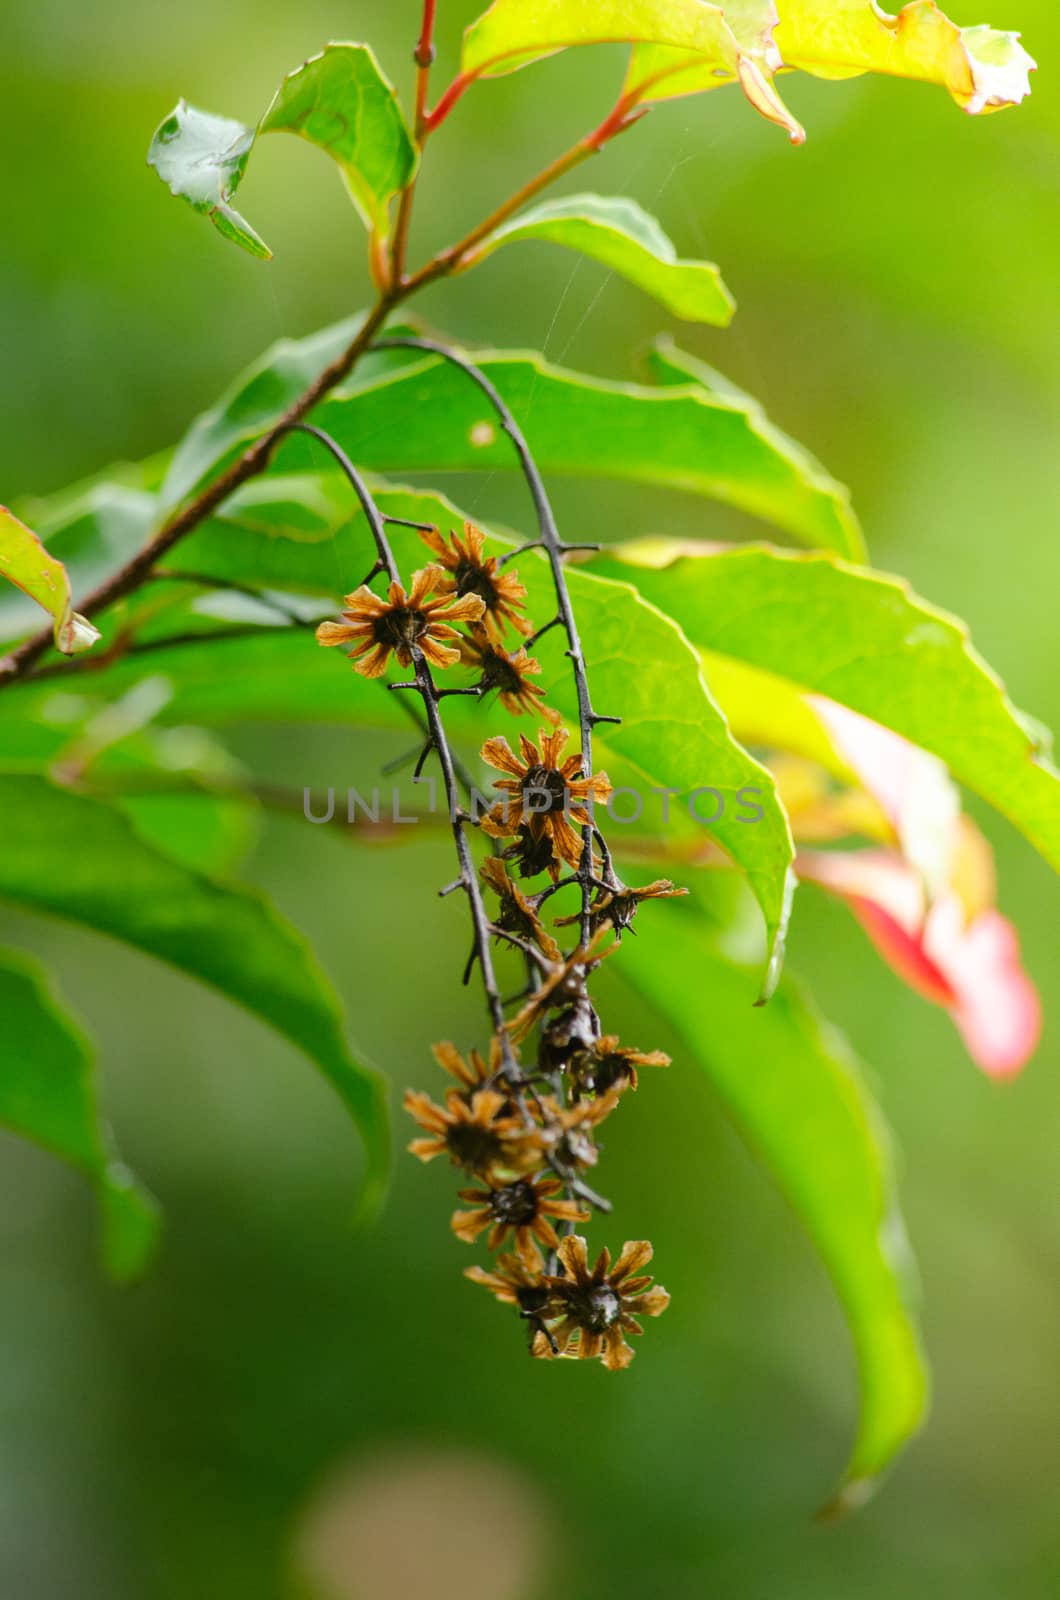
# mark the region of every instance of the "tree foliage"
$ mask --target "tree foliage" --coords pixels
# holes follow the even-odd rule
[[[1060,791],[1045,732],[1015,708],[958,621],[872,567],[845,488],[726,379],[669,345],[655,350],[647,382],[618,382],[554,367],[535,354],[481,351],[475,365],[504,408],[431,347],[410,349],[401,306],[440,277],[503,262],[514,244],[548,242],[608,264],[681,321],[727,324],[734,307],[716,265],[686,259],[653,218],[624,197],[539,194],[636,122],[650,103],[738,82],[754,109],[803,139],[775,84],[791,68],[829,79],[876,71],[940,85],[972,115],[1020,102],[1031,62],[1013,34],[955,26],[928,0],[913,0],[892,17],[867,0],[742,0],[738,5],[686,0],[497,0],[466,32],[459,74],[429,109],[430,6],[411,116],[366,44],[331,44],[286,78],[255,128],[180,103],[154,134],[149,161],[171,190],[252,255],[270,251],[232,204],[259,136],[292,132],[331,156],[367,229],[375,303],[339,326],[276,347],[197,419],[136,488],[105,474],[81,493],[37,506],[34,529],[0,509],[0,625],[1,806],[18,848],[0,856],[0,899],[115,937],[219,990],[281,1034],[326,1074],[358,1126],[368,1155],[363,1198],[369,1209],[381,1198],[388,1135],[381,1081],[350,1042],[336,997],[301,936],[233,871],[245,818],[301,799],[267,793],[225,754],[224,731],[249,720],[326,721],[357,730],[405,725],[399,696],[338,668],[310,633],[364,577],[385,567],[375,516],[391,517],[391,556],[403,574],[425,563],[416,523],[459,532],[466,517],[437,491],[404,486],[401,475],[515,470],[521,438],[542,473],[658,485],[701,504],[704,541],[678,545],[636,528],[561,565],[596,697],[622,720],[594,719],[612,783],[676,800],[673,826],[616,829],[615,855],[690,881],[693,893],[637,952],[624,947],[607,970],[637,988],[672,1026],[804,1223],[830,1272],[851,1327],[862,1377],[862,1424],[842,1494],[854,1500],[919,1424],[927,1392],[888,1134],[851,1050],[780,967],[798,874],[843,894],[898,972],[961,1020],[961,972],[1012,986],[1015,938],[994,907],[984,843],[959,812],[958,784],[990,802],[1060,867]],[[628,69],[609,117],[466,236],[412,271],[406,262],[421,150],[479,78],[506,74],[565,48],[627,43]],[[94,1104],[90,1048],[35,969],[5,953],[0,984],[17,1023],[0,1089],[2,1120],[85,1171],[101,1196],[108,1262],[120,1277],[139,1271],[154,1241],[154,1207],[116,1160]],[[530,525],[483,529],[483,559],[505,564],[517,551],[530,614],[548,624],[556,553]],[[587,726],[582,677],[570,677],[571,632],[544,626],[533,644],[543,694],[565,724]],[[487,731],[521,732],[508,707],[489,705],[465,658],[448,712],[454,747],[471,762]],[[778,543],[726,548],[707,543],[711,501],[749,512]],[[1014,1005],[1003,1060],[1018,1067],[1034,1047],[1034,1007]],[[747,884],[727,928],[708,912],[713,882],[727,870]],[[731,951],[755,906],[761,959],[754,971]],[[308,418],[326,448],[313,468],[290,431]],[[945,951],[923,933],[938,911],[954,922]],[[721,799],[709,818],[680,806],[705,788]],[[195,755],[173,762],[174,733],[196,727]],[[74,687],[77,714],[60,722],[49,709]],[[984,1065],[995,1058],[972,1025],[961,1030]],[[752,793],[753,818],[734,803]]]

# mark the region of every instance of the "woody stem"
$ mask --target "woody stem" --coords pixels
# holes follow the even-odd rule
[[[462,808],[457,765],[450,747],[439,709],[439,694],[429,667],[419,648],[412,646],[415,686],[422,698],[430,746],[438,755],[460,870],[459,882],[467,895],[473,928],[475,954],[479,963],[490,1016],[501,1045],[505,1070],[515,1077],[518,1069],[506,1029],[503,1005],[493,967],[490,935],[491,925],[483,899],[466,829],[469,817]],[[336,441],[323,430],[309,423],[291,422],[280,431],[301,431],[316,439],[331,453],[353,488],[368,522],[376,550],[378,570],[385,572],[392,583],[401,579],[386,530],[386,522],[363,478]]]
[[[278,438],[296,421],[306,416],[316,404],[353,370],[390,313],[407,298],[433,282],[463,268],[479,243],[516,209],[634,123],[645,109],[624,96],[598,127],[540,173],[461,240],[432,258],[417,273],[406,277],[403,267],[415,182],[403,191],[386,282],[351,342],[290,405],[282,418],[182,506],[174,511],[142,547],[79,602],[78,611],[91,618],[139,588],[150,579],[158,562],[209,516],[239,487],[268,470]],[[54,642],[50,624],[0,659],[0,690],[28,677]],[[431,43],[435,8],[427,0],[418,54],[423,53],[424,37]],[[441,119],[424,111],[422,140]]]
[[[544,482],[518,422],[485,373],[468,359],[439,342],[411,336],[385,338],[375,341],[374,349],[408,348],[439,356],[465,374],[488,400],[516,451],[531,494],[543,546],[548,559],[557,599],[559,623],[567,636],[567,654],[571,662],[576,686],[583,771],[587,777],[591,776],[593,726],[601,719],[593,708],[582,647],[563,565],[564,548]],[[582,852],[576,875],[581,888],[580,945],[587,948],[591,934],[591,898],[593,887],[593,825],[581,828]]]
[[[421,152],[428,132],[427,100],[431,67],[435,57],[434,36],[437,0],[424,0],[420,34],[413,54],[417,66],[414,120],[415,136]],[[400,285],[404,279],[411,217],[418,177],[417,170],[401,192],[390,257],[389,272],[391,285]]]

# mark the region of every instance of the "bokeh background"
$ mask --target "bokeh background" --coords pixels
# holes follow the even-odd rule
[[[1060,1195],[1060,1013],[1056,883],[1013,831],[986,818],[1000,860],[1002,906],[1017,922],[1049,1015],[1042,1050],[1020,1081],[1000,1088],[975,1073],[945,1018],[901,989],[838,910],[803,891],[789,958],[868,1059],[903,1152],[905,1206],[924,1275],[924,1331],[937,1378],[933,1419],[871,1506],[836,1528],[810,1521],[840,1469],[853,1427],[854,1377],[845,1330],[812,1251],[688,1064],[651,1076],[608,1144],[615,1237],[651,1235],[674,1303],[628,1375],[527,1363],[516,1328],[460,1275],[466,1249],[448,1235],[446,1174],[401,1160],[389,1212],[370,1236],[350,1235],[357,1143],[326,1089],[294,1053],[211,995],[131,954],[27,917],[3,927],[54,962],[63,992],[101,1042],[106,1096],[126,1153],[167,1206],[162,1260],[142,1288],[117,1292],[96,1273],[88,1192],[47,1157],[4,1140],[0,1153],[0,1591],[7,1600],[388,1600],[394,1595],[495,1600],[623,1600],[635,1596],[884,1600],[951,1589],[965,1600],[1047,1600],[1060,1586]],[[993,0],[980,14],[957,19],[1019,28],[1042,66],[1028,105],[992,118],[964,118],[942,92],[887,80],[784,85],[811,137],[797,152],[730,91],[661,110],[573,184],[632,194],[658,215],[683,252],[717,258],[741,308],[730,332],[675,329],[682,341],[750,389],[853,490],[877,563],[965,617],[1020,705],[1060,725],[1057,641],[1060,346],[1057,336],[1060,14],[1049,0]],[[179,8],[120,0],[8,0],[0,10],[0,365],[0,497],[8,501],[165,446],[266,343],[344,316],[367,297],[361,232],[328,163],[292,140],[263,147],[242,190],[247,213],[276,250],[270,267],[240,255],[167,194],[143,163],[150,131],[178,96],[253,122],[283,72],[331,38],[369,38],[407,94],[415,0],[187,0]],[[301,824],[269,826],[248,870],[313,937],[368,1049],[400,1083],[431,1081],[430,1038],[476,1036],[474,1003],[452,1000],[453,924],[431,890],[449,874],[439,848],[355,853]],[[414,249],[440,246],[603,113],[621,62],[607,51],[570,55],[471,94],[429,156]],[[652,303],[568,254],[526,246],[420,302],[420,312],[464,339],[541,347],[552,359],[623,377],[661,324]],[[725,538],[751,526],[698,502],[560,485],[560,504],[585,537],[669,530]],[[339,735],[246,729],[236,745],[296,781],[353,782],[368,758]],[[607,1022],[632,1039],[662,1044],[655,1024],[611,981]],[[516,516],[513,484],[502,477],[455,487],[473,511]],[[473,5],[441,0],[442,80]]]

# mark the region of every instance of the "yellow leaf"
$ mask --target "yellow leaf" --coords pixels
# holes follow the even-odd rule
[[[533,0],[494,0],[486,12],[465,31],[461,65],[463,77],[502,76],[568,47],[589,44],[655,42],[703,52],[735,64],[731,35],[723,17],[723,6],[702,0]]]
[[[63,564],[50,555],[38,537],[6,508],[0,505],[0,576],[8,579],[44,608],[53,617],[56,647],[65,654],[73,654],[90,648],[101,636],[89,621],[72,610],[69,576]]]
[[[779,70],[800,69],[820,78],[841,79],[874,72],[937,84],[947,89],[958,105],[973,115],[1019,103],[1029,92],[1029,73],[1036,64],[1019,43],[1019,35],[982,26],[961,28],[946,17],[933,0],[912,0],[892,16],[870,0],[732,0],[724,8],[725,21],[737,43],[740,61],[734,74],[718,56],[653,45],[635,45],[626,90],[641,100],[657,100],[701,92],[738,79],[751,103],[767,118],[787,128],[794,142],[801,142],[804,133],[778,97],[772,80]]]

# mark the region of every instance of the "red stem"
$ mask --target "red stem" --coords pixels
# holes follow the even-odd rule
[[[464,94],[478,78],[478,73],[465,74],[461,73],[451,83],[433,110],[425,114],[425,132],[432,133],[441,125]]]
[[[424,0],[421,30],[414,53],[417,66],[414,127],[416,140],[421,152],[429,132],[427,106],[430,72],[435,57],[434,34],[438,0]],[[405,278],[409,233],[417,179],[414,175],[401,194],[389,260],[383,259],[379,265],[379,275],[375,280],[378,287],[399,286]]]
[[[282,418],[183,508],[176,511],[146,545],[84,598],[78,609],[89,617],[137,589],[151,574],[157,562],[210,514],[234,489],[266,470],[279,438],[310,411],[322,397],[351,371],[393,308],[425,285],[459,269],[464,260],[489,233],[531,198],[636,122],[646,111],[633,97],[622,96],[602,123],[514,195],[457,244],[439,254],[411,277],[393,269],[404,252],[413,187],[405,191],[395,244],[400,254],[391,260],[389,280],[349,347],[294,401]],[[50,625],[0,659],[0,689],[26,675],[53,644]],[[460,94],[453,95],[458,79],[436,109],[435,118],[448,100],[450,109]],[[433,0],[425,0],[425,25],[436,9]],[[474,80],[467,78],[460,93]]]
[[[437,0],[424,0],[422,27],[415,53],[415,59],[419,70],[417,75],[415,113],[417,135],[421,137],[424,130],[429,73],[435,57],[433,38],[436,16]]]

